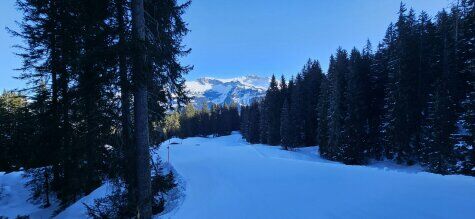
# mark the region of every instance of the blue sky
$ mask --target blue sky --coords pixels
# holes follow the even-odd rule
[[[319,59],[325,72],[328,65],[329,56],[340,46],[346,49],[350,49],[355,46],[360,49],[369,38],[374,46],[381,40],[389,23],[396,20],[400,0],[243,0],[194,0],[184,17],[192,31],[186,38],[185,43],[192,48],[192,53],[187,57],[183,59],[184,63],[194,65],[194,70],[185,77],[190,80],[205,76],[226,78],[252,74],[267,76],[271,74],[284,74],[288,76],[295,74],[302,68],[308,58]],[[14,0],[0,0],[0,90],[6,89],[21,88],[25,86],[24,82],[11,78],[19,73],[13,70],[21,65],[20,59],[14,55],[13,45],[21,41],[11,37],[3,28],[8,27],[15,27],[14,21],[20,19],[21,15],[14,7]],[[404,0],[408,7],[412,7],[418,12],[425,10],[432,16],[438,11],[450,4],[451,0]]]

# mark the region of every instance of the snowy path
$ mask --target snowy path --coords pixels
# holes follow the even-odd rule
[[[186,196],[182,205],[177,209],[162,218],[475,218],[475,209],[473,201],[475,196],[475,178],[464,176],[444,176],[416,171],[394,170],[373,167],[349,166],[324,160],[313,154],[302,152],[291,152],[283,151],[278,148],[260,145],[250,145],[244,142],[238,134],[217,138],[191,138],[183,140],[182,144],[170,145],[170,153],[171,163],[186,182]],[[166,162],[166,146],[162,146],[160,153]],[[171,140],[178,142],[182,140]]]
[[[185,181],[184,200],[175,200],[182,205],[159,218],[196,218],[200,219],[225,218],[343,218],[425,218],[436,219],[441,218],[454,219],[475,218],[475,177],[461,176],[444,176],[423,172],[416,167],[402,167],[386,162],[382,162],[369,166],[348,166],[322,159],[315,152],[317,148],[303,148],[296,152],[283,151],[278,147],[259,145],[250,145],[243,141],[239,134],[216,138],[191,138],[183,140],[174,139],[170,140],[181,144],[170,145],[170,153],[171,163],[180,175],[180,179]],[[44,209],[28,201],[29,192],[24,186],[26,180],[21,177],[22,172],[15,172],[7,174],[0,172],[0,216],[7,216],[13,218],[19,215],[29,215],[33,219],[50,217],[55,207]],[[112,191],[111,187],[106,183],[87,196],[82,198],[59,214],[56,218],[78,219],[88,217],[83,203],[92,204],[95,198],[103,197]],[[166,161],[168,144],[164,144],[159,151],[163,161]]]

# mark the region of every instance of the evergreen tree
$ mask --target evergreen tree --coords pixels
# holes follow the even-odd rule
[[[249,113],[248,117],[249,121],[248,132],[248,141],[253,144],[259,143],[260,133],[260,116],[259,103],[257,102],[253,102],[249,108]]]
[[[346,128],[345,123],[345,118],[347,114],[347,102],[346,100],[347,82],[349,62],[347,52],[340,48],[337,51],[336,58],[331,57],[329,71],[330,88],[329,121],[329,133],[330,133],[328,142],[329,146],[327,152],[327,158],[338,160],[343,160],[343,153],[347,150],[348,146],[347,139],[348,141],[347,133],[345,133]]]
[[[270,109],[269,102],[266,98],[260,102],[259,103],[259,109],[258,107],[259,113],[259,143],[266,144],[267,144],[268,135],[270,122],[269,123],[270,117],[269,113]]]
[[[41,200],[43,206],[47,207],[51,206],[50,195],[51,197],[52,168],[47,166],[50,166],[50,161],[54,159],[50,152],[54,149],[51,144],[52,143],[50,125],[52,118],[50,112],[50,96],[46,85],[43,81],[36,89],[33,101],[29,107],[33,113],[31,122],[34,127],[34,132],[30,134],[33,138],[29,161],[32,162],[26,168],[35,168],[27,171],[27,175],[32,179],[29,183],[33,189],[33,193],[32,198],[36,200]]]
[[[319,99],[319,95],[323,74],[322,70],[318,61],[309,60],[302,71],[303,79],[303,92],[305,97],[304,102],[305,126],[305,139],[304,143],[307,146],[315,145],[316,141],[315,138],[317,134],[318,125],[317,114],[316,110]]]
[[[151,174],[149,144],[148,93],[148,88],[147,83],[150,73],[146,71],[146,55],[144,42],[146,41],[144,0],[132,0],[131,6],[132,12],[132,37],[134,45],[133,66],[134,98],[134,142],[135,146],[136,178],[137,211],[136,213],[137,217],[151,218],[152,214]]]
[[[457,83],[458,77],[454,64],[456,55],[453,49],[454,43],[451,32],[452,32],[449,15],[444,11],[438,14],[437,23],[437,39],[438,43],[436,48],[438,53],[438,65],[434,68],[439,78],[433,86],[432,92],[428,103],[429,107],[427,115],[427,119],[424,131],[423,145],[421,148],[421,157],[422,163],[428,167],[431,171],[439,173],[446,173],[451,172],[454,164],[453,157],[453,147],[454,143],[451,135],[456,132],[457,106],[457,92],[455,87]]]
[[[393,69],[393,90],[394,94],[393,117],[390,121],[393,128],[390,134],[393,138],[391,148],[398,162],[404,162],[411,163],[414,159],[414,150],[416,142],[412,142],[414,134],[416,134],[416,123],[413,122],[417,112],[413,112],[414,106],[413,98],[415,91],[412,86],[417,73],[415,68],[417,65],[415,55],[417,53],[414,48],[417,48],[413,30],[414,20],[415,19],[412,10],[407,15],[405,6],[401,4],[399,14],[399,18],[395,25],[397,37],[396,42],[397,46],[396,55],[397,62]]]
[[[427,119],[424,132],[424,139],[421,151],[421,163],[429,168],[428,169],[434,172],[445,174],[451,171],[453,167],[453,153],[452,145],[454,145],[450,138],[451,134],[455,132],[454,122],[450,111],[454,110],[454,106],[451,102],[446,85],[444,82],[439,81],[436,85],[435,93],[433,95],[430,99]]]
[[[281,117],[280,115],[281,123],[280,130],[281,142],[280,142],[282,146],[285,150],[287,150],[294,147],[293,140],[293,134],[294,134],[290,116],[290,111],[289,104],[287,99],[285,99],[284,102],[281,112]]]
[[[27,43],[20,55],[23,60],[22,73],[19,78],[30,81],[35,98],[31,106],[34,124],[46,131],[36,131],[32,141],[50,150],[48,155],[40,153],[25,166],[26,161],[22,161],[22,166],[29,167],[35,165],[51,166],[52,176],[51,187],[61,202],[59,206],[64,207],[98,187],[107,174],[113,174],[112,166],[103,161],[114,153],[107,150],[103,145],[112,145],[124,154],[118,156],[125,164],[120,166],[125,172],[119,175],[126,177],[127,188],[132,195],[129,202],[138,202],[135,193],[139,176],[134,173],[142,170],[140,179],[146,179],[148,163],[147,159],[149,138],[145,134],[150,127],[155,128],[164,117],[165,108],[172,98],[179,102],[186,101],[182,76],[191,68],[179,64],[179,57],[190,52],[182,48],[182,38],[188,31],[181,17],[189,2],[179,6],[176,1],[161,1],[145,0],[145,7],[142,1],[133,1],[132,7],[124,0],[73,1],[29,0],[18,0],[17,5],[25,15],[20,22],[20,32],[10,31],[13,35],[23,38]],[[140,167],[129,161],[135,159],[136,152],[131,135],[133,130],[141,134],[141,155],[146,156],[136,161],[143,163]],[[130,88],[133,84],[134,90],[138,96],[134,98],[136,109],[136,126],[132,128]],[[130,205],[128,217],[132,217],[136,212],[136,204]],[[135,77],[131,78],[130,60],[134,60]],[[130,27],[133,22],[132,30],[139,30],[144,32],[135,32],[133,41]],[[147,87],[151,87],[152,95],[148,96]],[[120,100],[115,97],[118,92],[122,93]],[[146,185],[139,192],[147,192]],[[131,8],[140,14],[128,12]],[[123,134],[119,140],[117,131]],[[134,84],[126,83],[133,78]],[[150,113],[144,108],[151,106]],[[141,200],[151,199],[150,195]],[[21,148],[29,148],[26,143]],[[153,141],[157,137],[150,135]]]
[[[241,107],[240,122],[240,126],[239,128],[242,135],[245,140],[249,141],[249,128],[250,122],[249,117],[250,113],[249,110],[249,106],[243,106]]]
[[[283,74],[281,77],[281,80],[279,85],[281,96],[282,99],[288,98],[287,97],[288,86],[285,78]]]
[[[462,112],[459,116],[457,123],[458,130],[455,134],[456,145],[461,162],[460,171],[465,174],[475,175],[475,95],[475,51],[472,46],[475,45],[475,0],[462,0],[460,10],[462,15],[460,23],[461,25],[459,51],[459,57],[461,61],[460,72],[467,81],[467,91],[465,97],[462,101]]]
[[[455,149],[456,155],[459,161],[458,165],[456,166],[457,170],[464,174],[471,175],[475,175],[475,88],[475,84],[472,79],[472,90],[467,94],[467,98],[463,102],[463,112],[457,121],[457,129],[454,134],[452,134],[455,145]]]
[[[280,119],[283,100],[276,79],[274,75],[272,75],[271,81],[268,89],[266,94],[265,101],[267,105],[267,113],[266,111],[268,125],[267,126],[268,133],[267,138],[267,143],[270,145],[279,145],[281,137],[280,136],[280,127],[281,119]],[[284,81],[282,86],[286,86]]]
[[[229,108],[229,119],[231,122],[231,131],[235,131],[239,130],[240,125],[239,120],[240,122],[239,113],[239,107],[237,103],[231,103],[230,107]]]
[[[303,79],[301,74],[297,74],[295,82],[293,85],[290,95],[291,96],[290,111],[290,117],[292,126],[295,130],[292,139],[292,143],[295,147],[300,146],[304,146],[305,140],[305,110],[304,106],[305,98],[305,93]]]
[[[394,24],[390,24],[383,40],[373,54],[369,41],[361,53],[354,48],[349,59],[346,51],[340,48],[335,56],[331,55],[328,73],[325,77],[319,68],[318,62],[309,60],[295,80],[291,79],[287,87],[283,82],[279,93],[288,106],[283,106],[280,113],[280,140],[284,148],[318,143],[321,155],[327,158],[350,164],[362,164],[371,159],[393,159],[400,163],[412,164],[419,161],[430,171],[444,174],[458,172],[473,174],[473,132],[471,127],[474,83],[473,77],[474,0],[463,0],[448,12],[444,10],[438,14],[435,22],[423,11],[417,19],[413,10],[407,10],[404,4],[400,5],[398,21]],[[272,92],[276,86],[271,85],[260,112],[261,130],[268,130],[262,135],[271,133],[272,112],[275,108]],[[246,108],[242,113],[242,118],[247,117],[246,121],[241,124],[242,130],[253,125],[250,108]],[[268,143],[272,139],[269,134]]]
[[[320,155],[326,156],[327,151],[328,147],[328,138],[329,134],[328,119],[329,111],[328,113],[329,105],[329,82],[327,76],[324,75],[322,78],[317,107],[317,124],[318,122],[316,141],[317,145],[319,145]]]
[[[354,48],[351,53],[349,67],[350,71],[348,72],[346,97],[347,105],[347,114],[345,118],[345,132],[347,136],[347,141],[348,147],[343,150],[343,158],[344,162],[350,164],[358,164],[365,163],[367,158],[365,152],[367,151],[368,137],[368,121],[369,91],[370,87],[369,80],[369,69],[370,63],[363,59],[361,53]]]
[[[391,53],[391,35],[386,35],[385,40],[378,45],[378,49],[373,58],[370,73],[370,79],[371,86],[369,112],[369,130],[368,140],[369,152],[371,157],[379,160],[382,159],[384,150],[383,145],[383,133],[384,129],[383,125],[383,121],[385,113],[386,103],[385,99],[388,86],[387,82],[388,78],[389,60]]]
[[[1,153],[0,156],[2,159],[0,162],[0,167],[8,171],[17,170],[25,164],[29,166],[32,165],[28,162],[29,158],[25,155],[29,154],[27,150],[32,150],[32,145],[30,142],[30,134],[34,131],[33,127],[29,125],[31,116],[27,106],[27,100],[21,93],[10,91],[4,91],[0,96],[0,129],[1,133],[0,144]]]

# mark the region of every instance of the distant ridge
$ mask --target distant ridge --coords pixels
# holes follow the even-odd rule
[[[191,97],[193,97],[192,103],[198,106],[203,106],[203,104],[227,104],[236,103],[240,105],[249,105],[254,100],[264,96],[270,81],[270,77],[262,77],[255,75],[250,75],[239,77],[226,79],[222,79],[207,77],[200,78],[192,81],[188,81],[185,83]]]

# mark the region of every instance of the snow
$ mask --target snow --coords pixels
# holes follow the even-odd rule
[[[270,77],[262,77],[252,74],[248,75],[234,78],[226,79],[218,79],[216,80],[220,80],[226,83],[233,82],[238,82],[246,86],[250,87],[254,87],[260,89],[266,90],[269,85],[270,81]]]
[[[200,78],[194,81],[186,81],[185,85],[191,96],[195,98],[195,103],[199,104],[206,103],[210,103],[219,104],[235,102],[242,105],[248,105],[256,98],[262,97],[265,93],[270,81],[270,77],[261,77],[254,75],[249,75],[247,76],[225,79],[221,79],[208,77]]]
[[[94,200],[100,198],[106,197],[107,195],[112,193],[114,188],[112,184],[108,182],[107,182],[103,184],[103,185],[96,189],[88,195],[80,199],[57,215],[55,218],[59,219],[88,218],[87,210],[85,206],[86,205],[90,206],[94,206]]]
[[[34,219],[37,218],[50,218],[53,213],[56,207],[57,206],[53,204],[50,208],[41,208],[39,204],[33,203],[29,200],[30,194],[29,189],[24,186],[28,180],[22,177],[24,171],[19,171],[17,172],[12,172],[7,174],[3,172],[0,172],[0,217],[2,216],[10,218],[14,218],[19,215],[30,215],[30,218]]]
[[[190,82],[186,82],[186,87],[191,91],[195,93],[203,93],[207,90],[211,89],[212,87],[212,85],[210,84],[204,84],[197,81],[188,81]]]
[[[349,166],[321,159],[316,152],[316,147],[304,148],[291,152],[282,150],[278,147],[259,145],[250,145],[243,141],[238,133],[230,136],[215,138],[191,138],[183,140],[182,144],[170,145],[170,162],[186,182],[185,198],[182,205],[176,210],[160,218],[475,218],[475,208],[473,208],[473,197],[475,197],[475,178],[457,175],[445,176],[423,172],[419,167],[402,167],[387,161],[375,162],[369,166]],[[167,148],[162,146],[160,153],[164,156]]]
[[[475,177],[456,175],[444,176],[425,172],[418,166],[407,167],[395,164],[390,161],[373,161],[369,166],[349,166],[321,158],[317,153],[318,147],[299,148],[293,151],[286,151],[277,147],[258,144],[251,145],[242,140],[240,134],[235,133],[229,136],[213,138],[204,138],[172,139],[164,143],[153,157],[157,160],[157,153],[161,156],[165,165],[164,171],[173,170],[180,185],[164,198],[172,200],[167,204],[165,214],[154,218],[338,218],[475,218],[475,209],[472,204],[475,193]],[[39,218],[49,218],[54,208],[43,209],[27,200],[29,196],[28,190],[24,188],[25,179],[21,177],[22,171],[6,174],[0,172],[0,187],[4,188],[0,200],[0,215],[13,218],[17,215],[30,215],[32,219]],[[59,213],[56,218],[87,218],[84,204],[93,205],[94,199],[104,197],[112,191],[112,187],[108,182]],[[170,146],[170,164],[166,163],[167,146]]]

